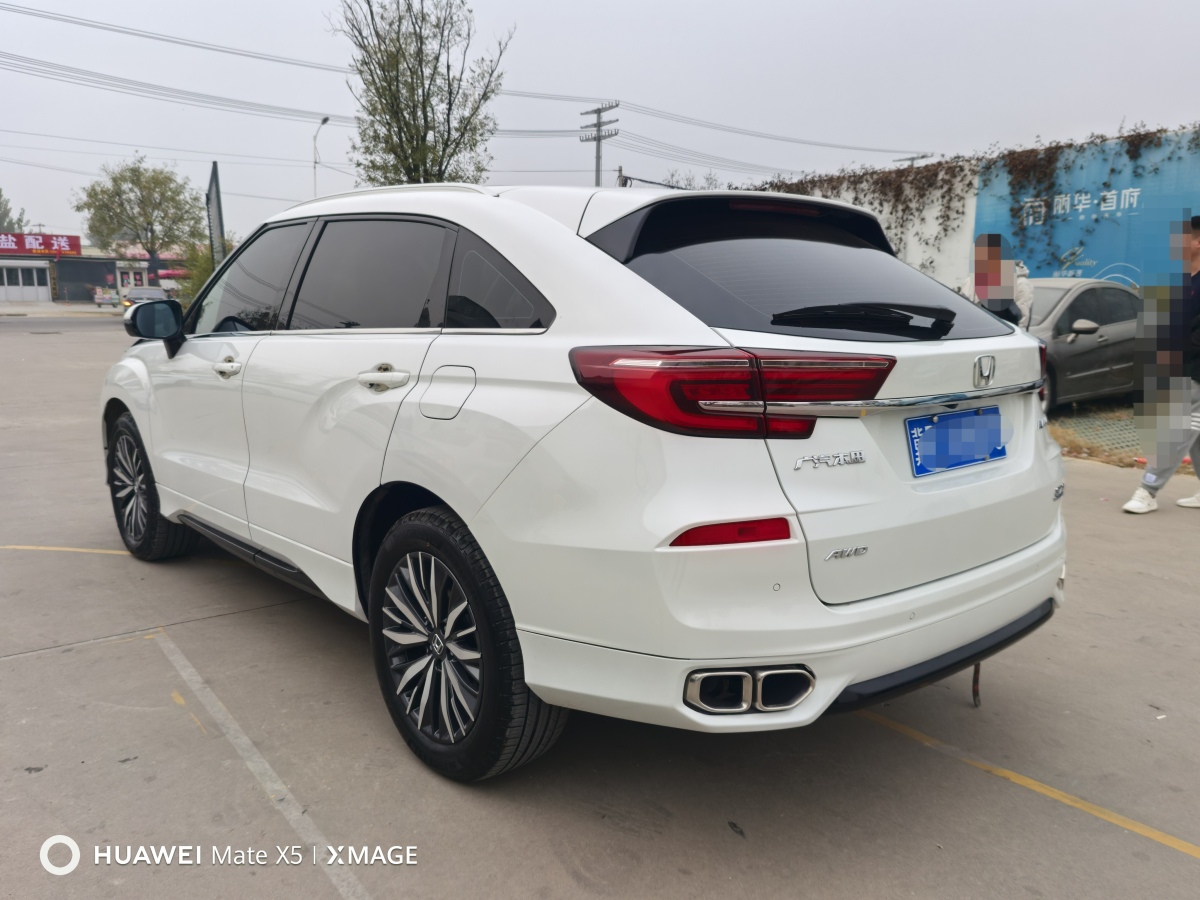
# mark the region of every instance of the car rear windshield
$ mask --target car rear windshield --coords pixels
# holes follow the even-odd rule
[[[712,327],[844,340],[917,341],[977,338],[1009,334],[1012,329],[998,318],[897,259],[890,251],[876,222],[855,212],[801,203],[712,198],[665,202],[629,215],[588,238]]]

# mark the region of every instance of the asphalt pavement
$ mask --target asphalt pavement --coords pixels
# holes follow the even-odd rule
[[[642,897],[1195,898],[1200,895],[1200,597],[1196,584],[1200,514],[1169,502],[1200,488],[1194,477],[1169,483],[1159,512],[1138,518],[1120,513],[1138,474],[1092,462],[1069,461],[1065,507],[1070,533],[1066,606],[1040,631],[982,665],[982,707],[972,706],[969,671],[861,714],[824,718],[809,728],[764,734],[712,736],[574,714],[559,745],[536,763],[482,784],[463,786],[431,774],[408,752],[378,696],[364,624],[209,547],[186,559],[145,564],[122,551],[104,482],[97,397],[104,372],[129,342],[116,317],[0,317],[0,852],[0,895],[15,897]],[[95,851],[198,845],[202,865],[95,863]],[[66,834],[81,847],[82,861],[71,874],[51,876],[38,860],[44,840]],[[411,847],[414,863],[348,861],[349,848]],[[265,851],[264,862],[234,862],[237,850]],[[67,847],[47,850],[51,866],[68,863]],[[228,864],[211,861],[213,847],[231,853]]]

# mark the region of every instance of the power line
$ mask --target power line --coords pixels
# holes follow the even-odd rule
[[[51,170],[92,177],[99,177],[100,173],[57,166],[41,163],[4,157],[0,157],[0,163],[7,163]],[[227,191],[222,191],[223,196],[231,196],[294,203],[303,202],[294,198],[284,198],[242,193]]]
[[[0,162],[34,167],[64,172],[92,177],[96,177],[97,173],[62,167],[47,164],[8,158],[0,157]]]
[[[703,120],[633,103],[626,102],[623,107],[632,112],[688,125],[764,139],[818,147],[880,153],[919,153],[926,152],[907,149],[883,148],[852,145],[806,139],[767,133]]]
[[[307,167],[310,163],[244,161],[224,159],[219,156],[212,156],[202,159],[193,159],[170,156],[157,156],[141,155],[143,159],[191,163],[200,163],[205,164],[215,158],[225,165],[281,168],[286,167],[298,168]],[[90,149],[80,149],[45,147],[0,143],[0,147],[4,148],[32,150],[44,152],[67,153],[94,156],[128,158],[130,153],[107,152]]]
[[[651,156],[691,164],[750,174],[772,175],[781,172],[797,171],[787,167],[776,167],[738,160],[697,151],[644,136],[634,132],[626,131],[614,145]]]
[[[135,142],[118,142],[98,139],[2,128],[0,128],[0,133],[49,138],[53,139],[133,148],[191,153],[211,158],[238,157],[247,159],[302,163],[307,166],[311,161],[299,158],[268,156],[219,151],[211,151],[152,145]]]
[[[211,95],[113,76],[0,51],[0,69],[34,75],[38,77],[130,95],[148,97],[185,105],[280,119],[318,121],[326,114],[318,112]],[[353,126],[356,119],[348,116],[330,116],[336,125]]]
[[[353,74],[354,68],[275,55],[145,31],[107,23],[0,2],[0,11],[16,13],[157,41],[264,61],[344,74]],[[818,147],[876,153],[922,154],[929,152],[909,149],[884,148],[836,143],[768,133],[709,121],[626,101],[622,104],[627,111],[691,126],[768,140]],[[605,102],[599,97],[510,90],[501,89],[497,94],[521,98],[568,102]]]
[[[326,117],[325,113],[199,93],[157,84],[127,79],[0,51],[0,69],[6,70],[71,84],[91,87],[123,94],[167,101],[173,103],[270,118],[306,121],[319,121]],[[577,135],[574,131],[567,129],[498,129],[494,135],[505,138],[562,138]],[[329,115],[330,123],[342,127],[353,127],[357,121],[353,116]]]
[[[275,201],[294,203],[305,202],[294,198],[284,198],[234,192],[226,191],[222,191],[222,196],[233,196],[243,198],[248,198]]]
[[[0,11],[15,13],[167,43],[276,63],[346,74],[354,72],[351,68],[246,50],[145,31],[103,22],[0,2]]]

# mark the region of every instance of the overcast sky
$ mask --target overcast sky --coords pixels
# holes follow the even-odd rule
[[[1124,121],[1176,126],[1200,118],[1193,50],[1200,26],[1197,0],[1056,0],[860,2],[711,2],[478,0],[474,6],[481,47],[516,26],[504,64],[506,89],[608,97],[743,128],[849,145],[954,153],[1115,131]],[[313,195],[312,142],[315,122],[285,121],[190,107],[0,70],[0,189],[48,232],[82,233],[81,217],[71,209],[71,195],[90,180],[88,175],[16,164],[13,159],[88,173],[140,150],[204,187],[212,159],[220,160],[227,227],[243,236],[272,213]],[[333,114],[354,115],[356,105],[344,76],[176,46],[0,11],[0,51],[176,88]],[[20,0],[29,6],[164,34],[335,64],[349,64],[350,45],[331,28],[339,0],[207,0],[203,4],[137,0],[79,2]],[[617,109],[619,129],[691,149],[783,170],[827,170],[851,163],[887,164],[902,154],[823,149],[716,132]],[[574,138],[525,139],[494,137],[492,183],[592,184],[593,147]],[[586,104],[502,97],[493,107],[502,128],[576,129]],[[659,180],[672,168],[703,176],[705,168],[605,147],[605,183],[613,183],[617,164],[633,175]],[[322,159],[346,170],[352,129],[327,125],[319,138]],[[317,188],[322,195],[354,187],[354,175],[321,168]],[[751,176],[715,169],[720,178],[744,184]],[[282,157],[287,162],[238,158],[232,154]]]

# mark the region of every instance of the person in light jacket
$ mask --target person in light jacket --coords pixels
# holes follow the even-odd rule
[[[1004,236],[997,234],[979,234],[975,240],[971,272],[964,280],[958,290],[962,295],[1006,320],[1021,327],[1028,327],[1034,289],[1028,280],[1028,270],[1024,263],[1014,260],[1010,243]]]

